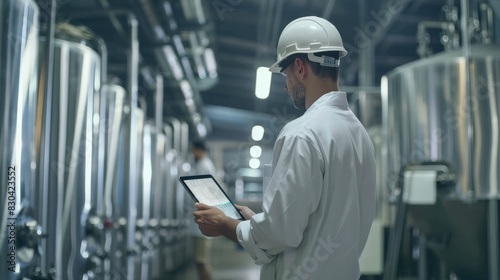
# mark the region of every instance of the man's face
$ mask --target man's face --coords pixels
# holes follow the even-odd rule
[[[305,88],[304,84],[299,81],[293,69],[295,64],[292,64],[285,69],[284,72],[286,75],[286,84],[285,89],[292,100],[294,105],[298,109],[305,109]]]
[[[191,150],[193,155],[195,159],[195,161],[197,161],[202,158],[204,151],[200,149],[195,148],[191,148],[193,149]]]

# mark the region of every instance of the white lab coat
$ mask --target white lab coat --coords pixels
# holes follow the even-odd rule
[[[261,280],[280,279],[346,280],[359,279],[360,273],[358,260],[365,245],[374,215],[375,205],[375,162],[373,145],[365,129],[349,108],[345,92],[331,92],[322,96],[307,110],[303,116],[287,124],[280,133],[275,144],[273,159],[273,172],[263,198],[263,212],[255,215],[250,220],[239,223],[237,230],[238,241],[250,254],[257,264],[262,264]]]

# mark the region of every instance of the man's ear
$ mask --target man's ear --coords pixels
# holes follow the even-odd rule
[[[302,81],[307,75],[307,71],[308,71],[307,67],[307,63],[302,59],[300,58],[296,58],[296,61],[295,61],[297,69],[298,76]]]

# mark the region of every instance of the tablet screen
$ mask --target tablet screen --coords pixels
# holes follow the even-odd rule
[[[238,211],[211,175],[202,175],[198,176],[191,176],[181,177],[180,179],[183,184],[188,190],[192,196],[194,196],[196,200],[207,205],[216,207],[223,211],[226,215],[234,219],[242,219],[242,217]]]

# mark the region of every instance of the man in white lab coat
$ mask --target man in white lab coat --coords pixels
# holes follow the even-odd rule
[[[347,54],[338,31],[330,22],[318,17],[305,17],[294,20],[283,30],[278,43],[278,60],[269,70],[286,74],[286,89],[296,107],[307,109],[304,115],[286,125],[279,135],[274,146],[273,171],[263,198],[263,212],[256,214],[246,207],[238,207],[247,220],[239,221],[229,218],[216,208],[196,203],[195,220],[203,233],[208,236],[223,235],[236,242],[240,243],[258,264],[262,264],[261,279],[336,279],[343,280],[360,279],[359,260],[368,236],[375,210],[375,162],[373,145],[366,131],[355,115],[349,109],[346,94],[338,89],[339,59]]]
[[[189,231],[193,241],[194,257],[198,274],[200,280],[208,280],[212,279],[212,271],[210,263],[210,259],[212,244],[212,240],[201,233],[198,227],[195,223],[190,223]],[[205,142],[200,140],[195,140],[191,146],[191,151],[195,161],[190,173],[193,175],[203,175],[210,174],[216,177],[216,169],[213,162],[208,155],[207,148]],[[191,197],[186,196],[187,201],[185,205],[192,205],[192,201]],[[194,209],[190,209],[192,212]]]

